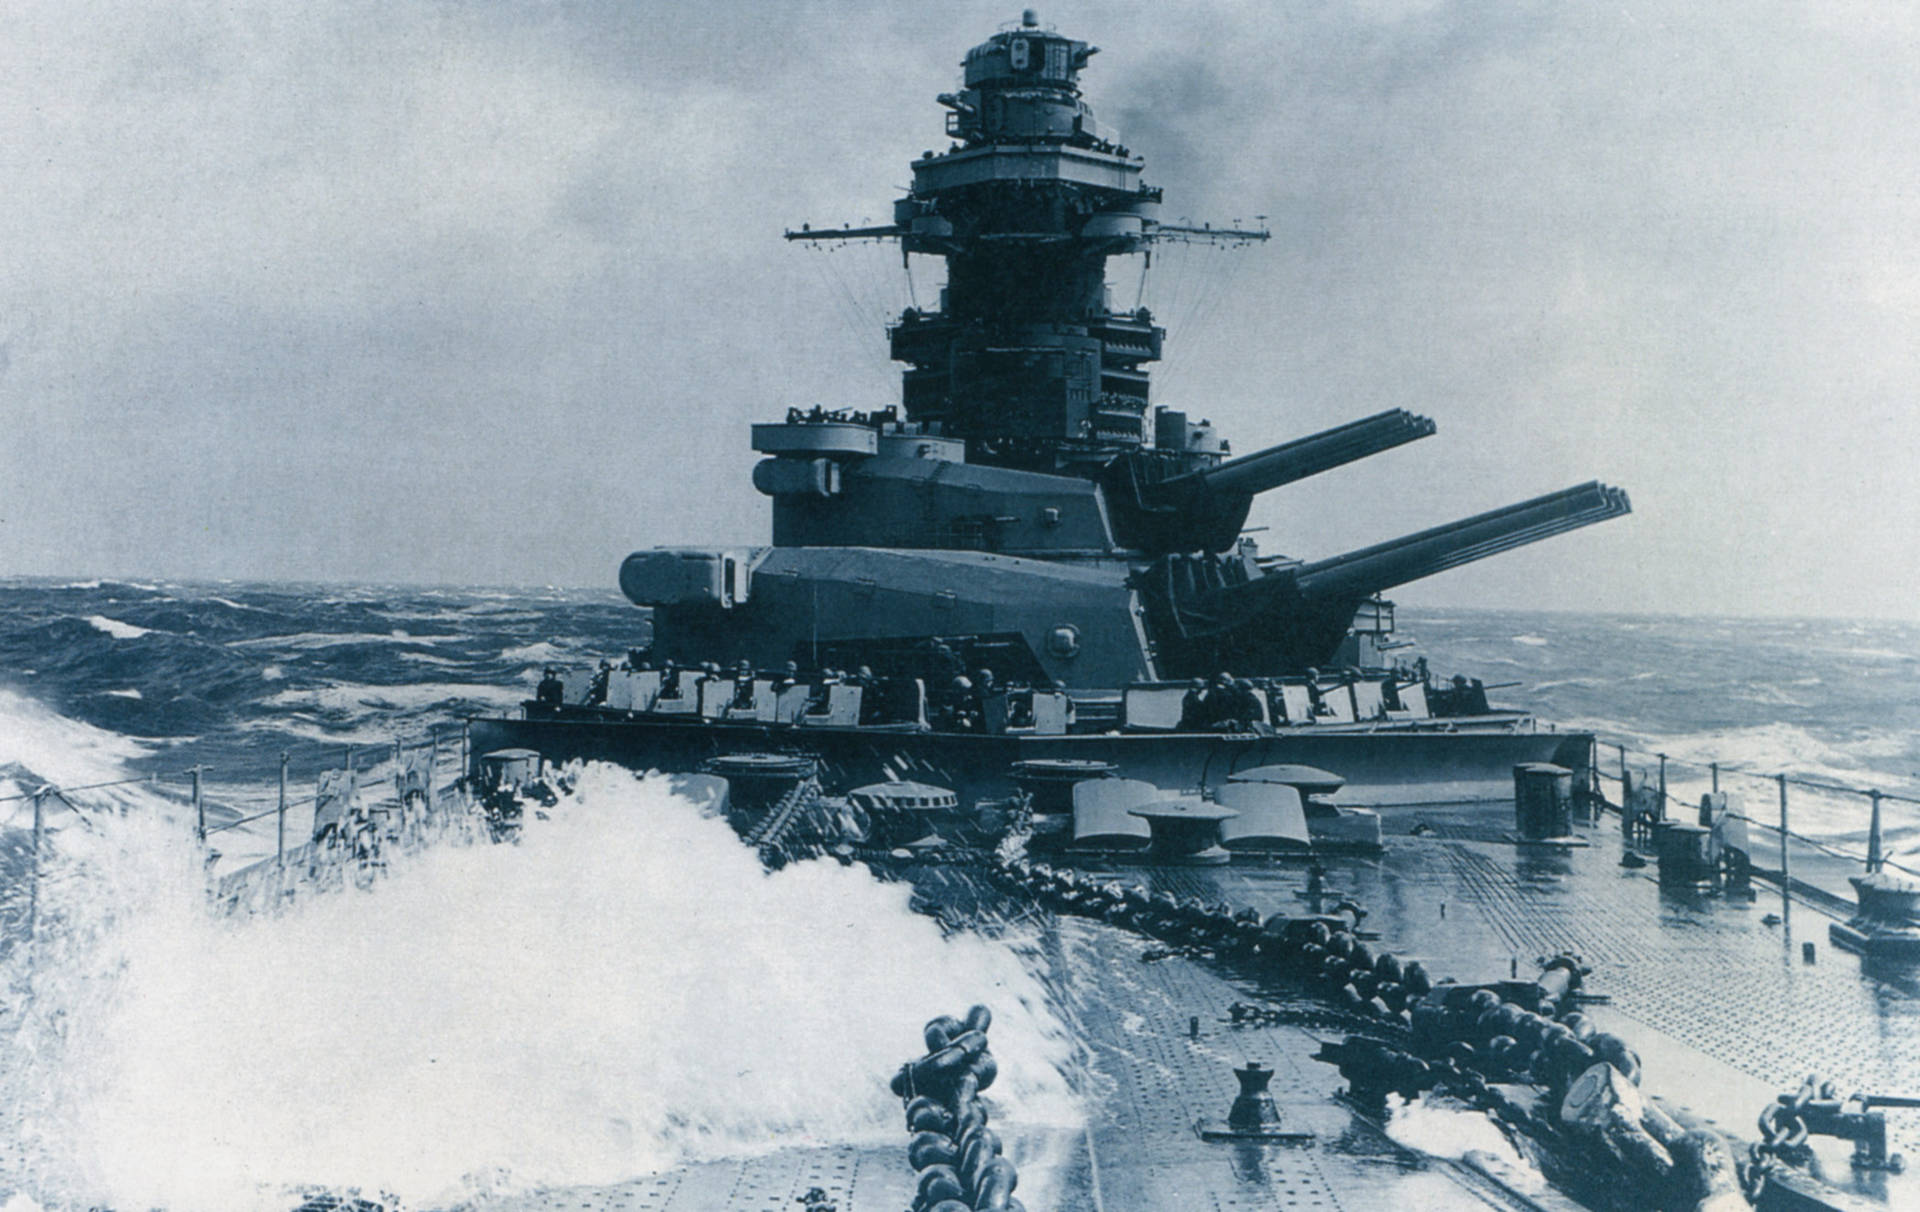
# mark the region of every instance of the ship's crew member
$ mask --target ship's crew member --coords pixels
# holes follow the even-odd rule
[[[662,685],[657,697],[661,699],[677,699],[682,697],[680,671],[675,662],[670,659],[662,663]]]
[[[996,685],[993,672],[988,668],[983,667],[975,671],[973,679],[973,687],[970,708],[977,727],[984,729],[990,717],[987,712],[987,703],[1001,690]]]
[[[737,709],[751,708],[754,704],[754,672],[750,662],[742,658],[738,663],[734,678],[734,693],[730,706]]]
[[[895,699],[898,693],[893,684],[894,679],[879,679],[868,665],[861,665],[850,679],[851,684],[862,687],[862,694],[857,722],[862,725],[895,722]]]
[[[798,662],[790,659],[785,665],[782,675],[778,680],[775,687],[776,691],[784,691],[798,684],[800,680]]]
[[[964,665],[959,657],[944,640],[934,639],[932,646],[932,656],[936,666],[936,671],[939,676],[952,679],[963,678],[965,674]]]
[[[1314,717],[1335,715],[1332,706],[1324,701],[1320,686],[1320,671],[1316,668],[1307,669],[1307,687],[1309,696],[1311,713]]]
[[[977,726],[978,717],[974,713],[975,696],[973,682],[962,674],[954,678],[949,688],[945,710],[952,727],[958,730],[974,730]]]
[[[806,713],[813,714],[823,713],[829,710],[832,699],[831,687],[843,681],[844,676],[841,670],[834,669],[825,669],[820,678],[811,688],[807,704],[804,709]]]
[[[1239,705],[1236,696],[1233,677],[1230,673],[1222,671],[1217,673],[1207,693],[1207,715],[1210,729],[1218,731],[1244,731],[1244,722],[1238,717]]]
[[[1234,718],[1241,722],[1248,730],[1256,730],[1265,724],[1264,713],[1259,696],[1249,679],[1241,678],[1233,681]]]
[[[536,691],[536,701],[543,706],[557,707],[562,704],[564,695],[564,685],[555,668],[550,666],[543,668],[543,675]]]
[[[607,698],[612,667],[609,661],[602,659],[590,685],[586,700],[588,706],[604,704]]]
[[[626,668],[638,672],[643,672],[651,669],[651,646],[629,648],[626,659]]]
[[[1195,678],[1182,698],[1178,730],[1185,732],[1205,730],[1207,724],[1207,692],[1205,679]]]

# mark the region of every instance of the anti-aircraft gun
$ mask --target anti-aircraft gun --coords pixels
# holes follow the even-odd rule
[[[937,309],[908,308],[889,331],[892,357],[906,364],[900,405],[871,413],[815,409],[754,427],[754,486],[773,499],[773,547],[724,551],[669,549],[634,553],[620,571],[623,591],[655,612],[655,649],[675,661],[819,665],[825,652],[848,664],[879,663],[904,646],[959,643],[1015,661],[1027,679],[1094,688],[1216,672],[1276,677],[1338,662],[1356,611],[1384,589],[1628,511],[1625,494],[1593,483],[1334,558],[1302,563],[1259,556],[1242,534],[1254,496],[1433,434],[1432,420],[1395,409],[1236,458],[1208,422],[1149,404],[1147,365],[1160,357],[1164,333],[1146,308],[1114,309],[1105,282],[1106,259],[1177,241],[1243,245],[1269,239],[1263,228],[1161,222],[1161,190],[1142,183],[1143,162],[1097,121],[1079,91],[1079,72],[1098,49],[1043,27],[1031,11],[965,55],[962,90],[942,96],[951,148],[922,155],[888,226],[790,230],[793,242],[896,241],[907,256],[943,257],[948,277]]]

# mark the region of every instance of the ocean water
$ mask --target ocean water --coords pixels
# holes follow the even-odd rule
[[[99,781],[129,773],[172,775],[199,763],[215,782],[264,785],[276,776],[280,753],[291,752],[297,777],[351,747],[418,739],[464,712],[510,707],[529,695],[544,663],[588,662],[646,640],[645,618],[611,590],[489,590],[301,585],[22,581],[0,582],[0,788]],[[1719,761],[1731,770],[1798,773],[1814,780],[1913,795],[1920,790],[1920,624],[1853,620],[1697,618],[1499,611],[1426,611],[1402,608],[1399,623],[1442,676],[1458,672],[1485,679],[1497,704],[1525,708],[1563,727],[1590,728],[1645,752],[1670,754],[1676,779],[1691,775],[1680,764]],[[1843,835],[1863,828],[1842,814],[1795,822],[1821,834]]]
[[[1071,1124],[1077,1056],[1021,936],[946,935],[863,869],[807,862],[768,876],[723,826],[658,783],[602,768],[516,847],[446,847],[410,858],[372,890],[313,900],[277,916],[230,921],[207,913],[179,772],[201,765],[223,809],[269,801],[285,753],[298,786],[354,748],[365,763],[468,712],[509,707],[529,695],[544,663],[588,662],[646,640],[645,620],[612,592],[172,583],[0,581],[0,798],[0,919],[19,931],[29,788],[154,780],[73,793],[98,813],[56,812],[38,908],[43,946],[31,972],[15,947],[0,970],[0,1207],[286,1208],[286,1192],[311,1183],[396,1191],[414,1205],[445,1205],[490,1188],[610,1181],[676,1162],[828,1139],[898,1143],[897,1109],[883,1087],[929,1016],[991,1001],[1007,1105],[1022,1123]],[[1767,816],[1773,790],[1756,777],[1784,770],[1820,783],[1920,794],[1920,625],[1850,621],[1699,619],[1404,609],[1400,621],[1439,673],[1482,677],[1496,701],[1627,742],[1643,755],[1664,752],[1681,791],[1703,784],[1709,759]],[[1865,800],[1796,788],[1796,829],[1855,846],[1865,827]],[[1888,806],[1896,841],[1913,839],[1910,808]]]

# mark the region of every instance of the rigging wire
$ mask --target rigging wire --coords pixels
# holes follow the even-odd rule
[[[859,366],[864,374],[876,374],[885,384],[885,394],[892,392],[892,378],[884,358],[876,358],[873,329],[846,273],[834,258],[839,249],[817,244],[813,250],[821,254],[818,271],[828,299],[846,326],[860,355],[849,364]]]

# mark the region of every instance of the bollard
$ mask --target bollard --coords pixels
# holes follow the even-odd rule
[[[1802,955],[1803,963],[1810,965],[1816,963],[1816,947],[1815,943],[1811,941],[1803,942],[1802,949]]]
[[[1200,1027],[1200,1021],[1198,1015],[1190,1016],[1189,1025],[1189,1038],[1195,1040],[1199,1039]]]
[[[1214,1142],[1229,1141],[1262,1141],[1291,1144],[1309,1144],[1316,1138],[1312,1132],[1287,1131],[1281,1127],[1281,1117],[1267,1089],[1274,1070],[1256,1061],[1250,1061],[1242,1068],[1233,1070],[1240,1088],[1224,1121],[1204,1120],[1197,1126],[1201,1139]]]
[[[1513,767],[1517,833],[1522,840],[1537,840],[1571,836],[1571,803],[1572,771],[1550,763],[1526,763]]]

